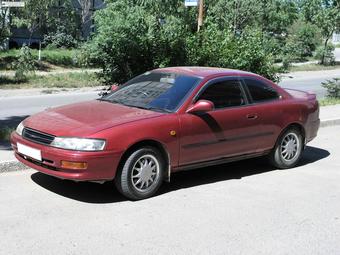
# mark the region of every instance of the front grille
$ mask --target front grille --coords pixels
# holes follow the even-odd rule
[[[55,136],[43,133],[29,128],[24,128],[22,136],[26,139],[36,143],[47,145],[50,145],[54,139],[55,137]]]

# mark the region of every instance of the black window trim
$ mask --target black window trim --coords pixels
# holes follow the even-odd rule
[[[247,100],[250,105],[254,105],[266,103],[280,100],[282,99],[282,95],[272,86],[266,82],[260,79],[253,77],[241,77],[241,82],[243,86],[243,88],[247,97]],[[275,91],[278,96],[278,97],[274,99],[264,100],[256,102],[254,102],[254,101],[249,90],[246,82],[245,79],[254,80],[264,84],[265,85],[271,88]]]
[[[222,76],[224,77],[220,77],[214,78],[206,82],[199,90],[193,98],[191,103],[193,104],[196,103],[199,97],[206,89],[206,88],[215,83],[231,80],[235,80],[239,82],[240,88],[245,104],[237,106],[232,106],[220,108],[216,108],[212,111],[216,111],[228,109],[239,108],[247,106],[250,104],[248,97],[244,88],[242,77],[236,76]]]

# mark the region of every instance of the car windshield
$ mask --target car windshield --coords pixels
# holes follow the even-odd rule
[[[176,73],[151,72],[147,72],[129,81],[123,85],[117,90],[100,99],[102,100],[134,107],[158,111],[173,112],[177,110],[190,91],[196,86],[201,79],[198,77],[192,76],[188,76]]]

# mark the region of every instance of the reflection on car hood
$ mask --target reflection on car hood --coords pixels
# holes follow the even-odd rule
[[[59,107],[46,110],[46,111],[33,115],[24,121],[24,125],[28,127],[39,131],[57,136],[69,136],[84,137],[105,129],[118,125],[142,119],[155,117],[163,114],[162,113],[125,106],[104,101],[93,100]]]

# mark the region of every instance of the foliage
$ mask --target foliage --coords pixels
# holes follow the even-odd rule
[[[1,8],[0,11],[0,51],[2,46],[2,45],[5,41],[8,36],[9,36],[10,32],[10,31],[7,18],[8,16],[8,12],[9,12],[8,8]]]
[[[81,54],[79,54],[79,50],[75,49],[65,49],[60,48],[56,49],[43,49],[41,52],[41,59],[43,63],[67,67],[80,67],[79,59],[78,59]],[[17,62],[21,52],[20,48],[19,50],[12,49],[4,52],[0,52],[0,70],[6,70],[15,68],[15,62]],[[35,61],[38,59],[38,50],[30,49],[30,53]],[[37,68],[42,67],[36,65]]]
[[[24,8],[16,12],[18,13],[13,19],[13,24],[19,27],[25,27],[30,31],[31,36],[37,31],[47,36],[47,42],[51,42],[51,40],[58,39],[58,40],[54,46],[63,46],[62,43],[66,41],[68,43],[79,38],[80,34],[79,26],[80,26],[79,16],[72,4],[72,0],[65,0],[61,1],[57,0],[48,0],[44,1],[36,0],[26,0]],[[72,42],[72,47],[75,45]]]
[[[45,35],[43,40],[46,45],[50,48],[73,48],[77,46],[77,40],[71,35],[66,33],[59,30],[58,31],[49,33],[50,34]]]
[[[334,105],[340,104],[340,98],[331,98],[328,97],[324,98],[320,100],[319,99],[319,103],[321,106]]]
[[[267,38],[263,37],[260,31],[248,30],[243,33],[239,36],[234,36],[233,33],[227,30],[223,31],[217,29],[214,25],[209,25],[202,33],[192,35],[188,40],[186,46],[188,57],[187,61],[189,65],[214,66],[224,67],[245,70],[260,74],[270,79],[277,81],[279,77],[275,76],[278,71],[273,65],[273,57],[268,52],[266,48]]]
[[[63,89],[72,88],[93,87],[101,85],[101,83],[96,76],[96,74],[92,72],[73,72],[69,73],[65,73],[46,75],[41,76],[37,75],[28,75],[25,80],[18,80],[13,77],[8,76],[4,76],[0,77],[0,88],[7,89],[30,88],[61,88]]]
[[[299,19],[289,28],[287,40],[285,48],[285,53],[291,55],[293,59],[300,60],[304,60],[308,57],[312,56],[318,45],[320,45],[322,40],[321,35],[320,29],[315,25],[309,22]]]
[[[16,128],[5,127],[1,127],[0,130],[0,142],[5,141],[9,141],[10,139],[10,135],[15,129]]]
[[[327,97],[331,98],[335,98],[340,99],[340,78],[335,78],[331,80],[327,80],[327,81],[322,83],[322,85],[327,91]]]
[[[78,58],[78,50],[62,49],[46,49],[48,50],[43,50],[41,53],[41,60],[57,66],[74,67],[79,67]],[[37,56],[38,52],[39,51],[33,51],[35,56]]]
[[[35,62],[30,50],[31,49],[26,46],[23,46],[20,51],[19,55],[17,56],[17,60],[14,64],[15,72],[15,78],[18,80],[25,80],[27,75],[34,72],[36,68],[35,67]]]
[[[159,21],[160,18],[153,13],[148,12],[148,10],[141,5],[132,5],[125,0],[110,2],[104,10],[98,11],[96,16],[97,28],[97,34],[88,48],[92,51],[90,54],[103,69],[102,75],[106,82],[122,82],[135,75],[143,72],[156,66],[175,65],[183,62],[183,56],[180,52],[184,45],[184,35],[186,27],[176,16],[168,16],[165,24],[161,25]]]
[[[302,6],[302,11],[306,20],[311,22],[320,28],[322,35],[324,38],[324,44],[322,54],[320,60],[321,64],[328,64],[327,60],[329,60],[329,56],[327,56],[328,50],[328,44],[330,39],[334,32],[340,29],[340,1],[336,0],[301,0]]]
[[[251,29],[252,18],[245,21],[238,20],[236,27],[226,26],[225,21],[229,19],[221,16],[213,7],[213,3],[223,6],[227,1],[207,1],[207,16],[204,27],[200,33],[196,33],[196,14],[192,8],[184,8],[182,1],[178,0],[163,1],[157,0],[128,2],[127,0],[117,0],[108,2],[106,8],[97,12],[95,16],[97,32],[92,41],[83,48],[83,62],[97,64],[103,68],[102,76],[107,83],[122,82],[131,77],[154,68],[166,66],[189,65],[206,65],[241,69],[256,72],[272,79],[277,79],[276,72],[279,71],[272,66],[273,56],[272,51],[275,47],[268,47],[274,41],[259,29]],[[244,18],[249,15],[249,5],[243,13]],[[241,8],[247,7],[234,8],[235,13]],[[274,29],[280,31],[282,27]],[[260,23],[261,18],[256,22]]]
[[[320,62],[320,64],[327,65],[334,65],[335,63],[334,49],[335,49],[334,45],[328,43],[325,49],[324,46],[322,46],[318,47],[315,53],[315,58],[319,60]]]

